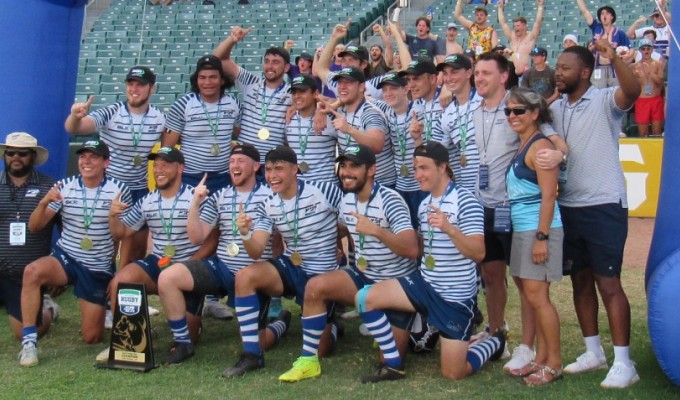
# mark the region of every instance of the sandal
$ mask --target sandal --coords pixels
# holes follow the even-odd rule
[[[532,361],[520,368],[510,370],[505,373],[513,377],[522,378],[532,374],[542,367],[538,364]]]
[[[523,378],[523,382],[529,386],[538,386],[552,383],[563,378],[562,372],[554,369],[546,365],[538,365],[538,368],[534,372]]]

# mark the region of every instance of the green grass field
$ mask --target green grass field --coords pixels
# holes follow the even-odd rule
[[[79,314],[74,296],[68,292],[57,299],[62,307],[61,318],[40,342],[40,365],[28,369],[20,367],[16,358],[20,345],[10,333],[4,308],[0,315],[0,349],[0,380],[3,384],[0,394],[1,399],[37,398],[44,399],[114,399],[133,398],[156,399],[184,398],[199,399],[345,399],[391,398],[414,399],[501,399],[510,398],[533,399],[557,398],[570,399],[663,399],[680,398],[680,390],[667,379],[656,362],[648,335],[643,269],[633,268],[624,270],[623,281],[632,306],[632,356],[636,362],[641,381],[628,390],[603,390],[599,386],[607,371],[599,371],[576,376],[567,376],[561,381],[545,387],[530,388],[502,373],[502,361],[489,364],[479,373],[461,382],[450,382],[439,376],[439,354],[411,355],[406,360],[407,380],[364,386],[357,381],[358,376],[370,370],[376,361],[376,351],[371,346],[371,339],[360,335],[358,331],[359,319],[347,321],[345,337],[340,341],[336,353],[322,361],[323,374],[320,378],[293,384],[279,384],[277,376],[288,369],[300,352],[301,338],[299,308],[290,302],[285,305],[295,313],[292,329],[276,348],[266,354],[266,368],[239,379],[222,379],[221,372],[236,361],[241,348],[236,321],[205,320],[203,335],[195,356],[180,366],[162,366],[147,373],[93,368],[94,358],[106,345],[84,345],[79,334]],[[560,310],[564,364],[571,362],[584,350],[573,307],[569,280],[553,286],[553,300]],[[154,342],[157,363],[167,355],[171,335],[162,315],[151,320],[160,335]],[[515,347],[519,326],[517,292],[512,286],[507,310],[511,331],[511,346]],[[600,325],[604,346],[610,361],[613,357],[606,319],[601,311]],[[150,303],[160,308],[157,296],[151,296]]]

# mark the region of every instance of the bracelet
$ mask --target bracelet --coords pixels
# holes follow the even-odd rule
[[[252,231],[250,231],[245,235],[240,234],[241,239],[245,241],[246,240],[247,240],[251,239],[252,235]]]

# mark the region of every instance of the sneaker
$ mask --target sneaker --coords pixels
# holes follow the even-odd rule
[[[42,302],[43,310],[48,310],[51,312],[52,316],[52,322],[56,322],[59,319],[60,309],[59,305],[47,294],[43,295],[43,300]]]
[[[262,355],[257,355],[246,352],[241,354],[239,359],[234,366],[225,370],[222,375],[227,378],[231,377],[242,376],[248,372],[265,367],[264,358]]]
[[[496,338],[501,342],[499,348],[491,355],[490,360],[495,361],[501,358],[501,357],[507,349],[507,331],[503,328],[498,328],[491,337]]]
[[[105,321],[105,325],[104,323],[105,329],[109,330],[112,329],[113,323],[113,314],[111,310],[106,310]]]
[[[38,351],[34,343],[27,343],[23,345],[23,346],[18,356],[20,365],[24,367],[32,367],[38,364]]]
[[[602,355],[598,357],[596,354],[590,351],[587,351],[577,358],[576,362],[570,364],[566,366],[563,370],[563,372],[569,374],[573,374],[590,371],[598,369],[605,369],[608,367],[606,358],[604,355],[604,351],[600,347]]]
[[[180,364],[185,360],[191,357],[195,354],[194,347],[192,343],[175,343],[173,347],[171,348],[171,352],[169,356],[164,359],[163,364]]]
[[[511,358],[511,354],[509,348],[509,346],[507,340],[507,335],[506,338],[506,342],[504,347],[503,352],[500,357],[501,360],[508,360]]]
[[[625,388],[630,386],[639,381],[640,378],[636,371],[634,364],[631,362],[629,366],[624,363],[619,361],[620,362],[614,362],[605,379],[602,381],[600,386],[604,388]]]
[[[365,375],[360,378],[360,383],[374,383],[382,381],[390,381],[404,379],[405,377],[405,372],[403,368],[394,368],[385,364],[382,365],[373,373]]]
[[[487,331],[483,331],[473,335],[472,335],[469,342],[469,346],[471,346],[479,342],[489,339],[491,336]]]
[[[268,315],[268,319],[272,320],[277,318],[281,313],[282,311],[282,307],[281,298],[279,297],[275,297],[271,299],[269,307]]]
[[[107,347],[99,353],[98,354],[95,359],[96,363],[104,363],[108,362],[110,349],[111,348]]]
[[[320,364],[317,357],[313,356],[304,357],[300,356],[293,364],[293,366],[290,370],[279,376],[279,381],[284,382],[297,382],[306,379],[320,377],[321,371]]]
[[[220,320],[233,320],[234,316],[233,312],[228,306],[217,301],[207,300],[204,302],[203,311],[203,316],[208,316]]]
[[[426,329],[422,332],[418,334],[411,334],[409,344],[413,352],[418,353],[428,353],[434,350],[439,338],[439,331],[435,327],[428,324]]]
[[[371,336],[371,334],[370,332],[364,323],[361,323],[359,327],[359,331],[362,336]],[[412,335],[411,337],[413,337]]]
[[[473,310],[473,319],[472,321],[474,326],[480,326],[484,321],[484,316],[481,311],[478,307],[476,303],[475,304]]]
[[[503,366],[503,371],[507,373],[513,370],[518,370],[525,366],[531,362],[535,360],[535,351],[531,349],[525,344],[521,344],[513,350],[510,360]]]
[[[282,336],[286,334],[288,331],[290,327],[292,317],[292,313],[291,312],[286,310],[282,310],[275,320],[276,321],[283,321],[286,327],[286,329],[283,334]]]

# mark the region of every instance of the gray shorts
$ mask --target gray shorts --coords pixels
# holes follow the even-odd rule
[[[532,258],[532,250],[535,239],[536,231],[513,232],[510,265],[510,272],[513,277],[518,277],[522,279],[526,279],[553,282],[561,281],[562,275],[563,237],[563,228],[555,228],[550,230],[548,244],[548,260],[543,264],[538,265],[533,263]]]

